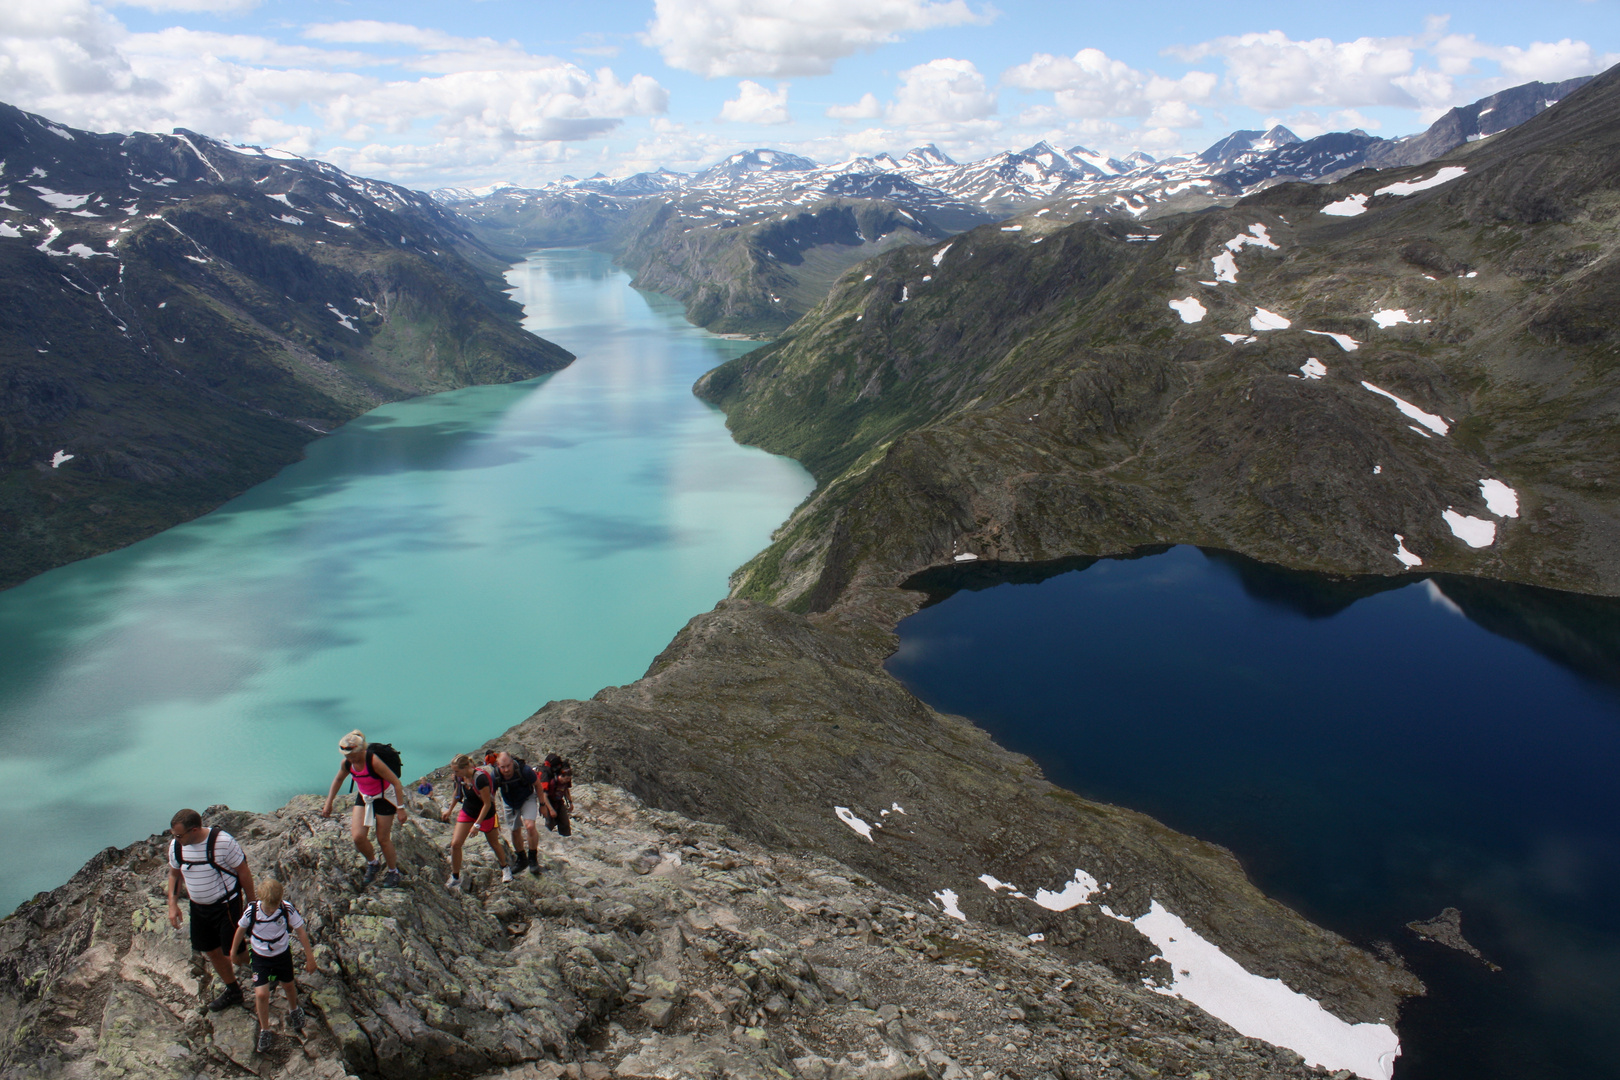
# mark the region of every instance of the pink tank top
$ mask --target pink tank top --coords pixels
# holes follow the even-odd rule
[[[348,769],[359,792],[365,795],[374,797],[382,794],[386,787],[383,781],[376,775],[370,771],[371,756],[369,752],[364,766],[358,768],[352,764],[348,764]]]

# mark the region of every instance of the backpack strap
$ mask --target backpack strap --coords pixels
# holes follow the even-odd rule
[[[220,827],[216,826],[210,828],[205,848],[205,857],[207,864],[211,867],[223,878],[229,877],[230,882],[227,886],[226,901],[231,900],[242,891],[240,879],[237,873],[221,866],[215,859],[215,849],[218,838],[222,831]]]

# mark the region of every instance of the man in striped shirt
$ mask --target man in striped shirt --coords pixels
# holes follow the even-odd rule
[[[203,828],[199,812],[183,808],[172,817],[167,892],[169,921],[177,930],[182,923],[176,889],[183,880],[190,905],[190,936],[193,949],[206,955],[226,987],[210,1004],[210,1009],[215,1012],[243,1003],[244,997],[228,952],[232,946],[244,901],[256,903],[255,885],[243,851],[237,841],[223,830]]]

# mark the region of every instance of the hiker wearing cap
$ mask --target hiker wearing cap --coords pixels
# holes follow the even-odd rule
[[[320,816],[329,817],[339,790],[345,780],[352,780],[357,793],[351,814],[351,834],[355,847],[368,860],[362,885],[369,885],[381,868],[369,838],[370,827],[375,824],[377,841],[388,869],[381,884],[385,889],[400,885],[400,873],[391,833],[395,818],[407,818],[404,789],[395,769],[384,759],[381,751],[385,748],[392,754],[392,748],[383,744],[368,744],[362,732],[355,730],[342,737],[338,745],[344,760],[330,788]],[[390,786],[398,796],[397,804],[383,797]]]
[[[270,1050],[273,1039],[269,1026],[269,1004],[274,983],[279,983],[285,991],[289,1007],[288,1026],[295,1034],[301,1033],[306,1014],[298,1001],[291,952],[291,938],[296,935],[304,950],[306,974],[316,972],[315,958],[304,920],[293,904],[284,900],[283,883],[273,878],[262,883],[257,902],[250,903],[236,925],[235,947],[251,944],[251,966],[255,991],[255,1006],[259,1025],[257,1051],[262,1054]]]
[[[505,803],[511,830],[515,872],[521,872],[527,865],[535,876],[540,876],[538,817],[543,811],[549,818],[552,812],[545,794],[538,786],[538,771],[505,751],[496,755],[495,768],[490,778]],[[528,841],[525,851],[525,833]]]
[[[248,904],[256,901],[254,882],[242,848],[235,839],[218,827],[203,829],[199,812],[183,808],[171,818],[167,894],[169,923],[178,930],[182,920],[176,890],[183,880],[190,906],[190,938],[193,949],[206,955],[226,987],[210,1004],[210,1010],[217,1012],[243,1002],[243,996],[228,949],[233,951],[236,923],[242,912],[244,896]]]
[[[457,813],[451,844],[452,874],[446,884],[449,889],[459,889],[464,843],[474,828],[484,833],[503,871],[503,881],[512,882],[513,875],[505,854],[498,828],[493,784],[489,773],[476,767],[470,755],[462,754],[453,759],[451,767],[456,783],[454,802],[442,812],[442,820],[449,821],[453,810]]]

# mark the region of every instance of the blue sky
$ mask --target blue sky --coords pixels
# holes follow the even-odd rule
[[[223,138],[285,148],[412,186],[548,181],[564,174],[619,173],[662,166],[689,172],[744,146],[773,146],[827,161],[934,142],[962,161],[1044,140],[1123,154],[1139,148],[1157,156],[1203,148],[1235,128],[1285,123],[1302,135],[1358,126],[1387,137],[1419,130],[1447,108],[1518,83],[1591,74],[1620,60],[1620,0],[1548,0],[1427,7],[1391,0],[1330,4],[1132,0],[1113,4],[962,0],[662,0],[565,3],[549,0],[282,2],[275,0],[39,0],[0,8],[0,99],[72,124],[103,130],[190,128]]]

